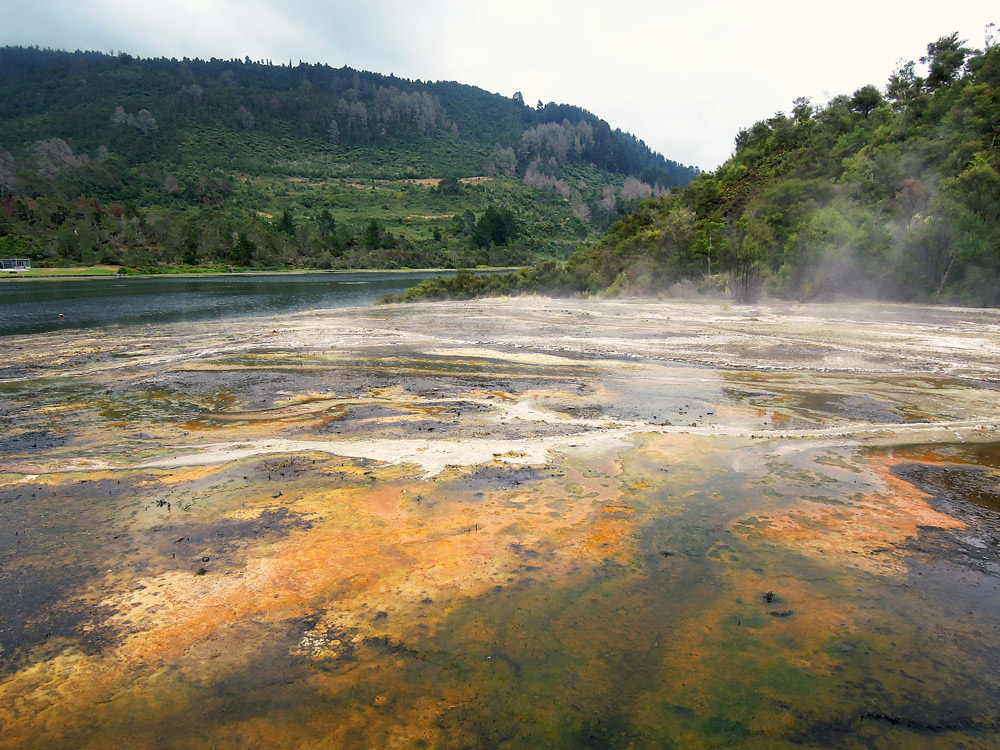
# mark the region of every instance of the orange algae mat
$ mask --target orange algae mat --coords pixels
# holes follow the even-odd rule
[[[653,303],[501,302],[296,315],[274,320],[132,329],[128,342],[80,334],[16,339],[3,377],[0,449],[0,748],[391,747],[994,747],[1000,728],[1000,521],[996,391],[980,351],[990,327],[903,315],[884,340],[948,329],[950,368],[913,365],[916,350],[853,350],[851,367],[817,366],[817,349],[846,357],[850,320],[820,333],[801,311],[677,306],[668,317]],[[786,339],[798,324],[799,365]],[[881,366],[894,357],[912,363],[907,371]],[[739,349],[752,369],[726,360]],[[768,340],[770,319],[786,343]]]

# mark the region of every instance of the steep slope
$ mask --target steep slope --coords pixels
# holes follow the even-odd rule
[[[884,91],[868,85],[819,107],[797,99],[790,116],[780,113],[737,134],[735,155],[714,173],[704,175],[681,193],[651,204],[613,229],[600,248],[577,262],[596,275],[596,285],[621,284],[647,287],[683,278],[698,278],[720,268],[727,270],[731,289],[738,298],[753,298],[761,287],[775,293],[806,298],[839,293],[906,299],[960,299],[992,305],[1000,300],[1000,49],[971,50],[953,34],[930,44],[920,64],[908,63],[892,74]]]
[[[599,245],[583,249],[564,265],[549,264],[520,275],[489,281],[455,280],[457,295],[535,288],[542,284],[559,291],[656,293],[684,280],[717,292],[727,288],[738,300],[752,300],[762,291],[803,300],[842,294],[901,300],[951,300],[991,305],[1000,304],[1000,50],[996,45],[975,51],[952,34],[930,44],[919,63],[908,62],[892,74],[884,90],[869,85],[817,107],[804,98],[795,101],[790,115],[780,113],[737,134],[734,156],[714,172],[702,175],[685,188],[644,203],[638,211],[614,224]],[[450,293],[439,285],[430,291],[435,295]]]
[[[253,61],[137,59],[129,56],[5,47],[0,53],[0,185],[5,209],[0,217],[0,255],[26,255],[38,261],[119,262],[136,265],[217,263],[326,266],[509,263],[562,255],[591,238],[643,198],[689,182],[698,172],[653,153],[640,141],[579,108],[553,104],[533,110],[521,101],[453,82],[426,83],[325,65],[277,65]],[[489,207],[510,213],[518,229],[500,242],[476,226]]]

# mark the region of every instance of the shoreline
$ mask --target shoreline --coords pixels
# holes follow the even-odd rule
[[[90,267],[81,269],[77,274],[73,268],[44,269],[33,269],[29,272],[8,273],[0,276],[0,280],[39,280],[56,279],[60,280],[83,279],[140,279],[182,277],[198,278],[203,277],[214,277],[218,278],[275,275],[288,276],[314,274],[334,275],[341,274],[363,274],[456,273],[467,270],[477,273],[487,273],[517,270],[522,267],[488,267],[469,269],[445,268],[405,268],[383,269],[372,268],[352,269],[296,269],[227,271],[166,271],[162,273],[135,273],[117,274],[117,267],[109,266],[107,272],[89,273]],[[34,273],[38,270],[46,273]]]

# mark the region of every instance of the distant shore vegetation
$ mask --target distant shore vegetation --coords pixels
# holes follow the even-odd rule
[[[636,209],[642,200],[691,182],[700,172],[654,153],[641,141],[578,107],[552,103],[530,108],[519,94],[508,98],[454,82],[422,82],[331,66],[244,60],[141,59],[127,55],[5,47],[0,54],[0,257],[28,257],[36,267],[107,264],[149,270],[179,267],[381,268],[507,266],[568,257],[582,246],[596,242],[613,222]]]

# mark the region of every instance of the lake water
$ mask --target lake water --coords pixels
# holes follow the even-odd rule
[[[14,280],[0,285],[0,335],[35,333],[70,328],[87,328],[110,325],[128,325],[262,315],[310,309],[365,306],[388,294],[400,292],[426,279],[440,275],[435,271],[397,273],[346,272],[336,273],[278,274],[197,277],[181,276],[132,278],[106,277],[87,279],[48,279]]]

